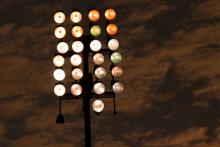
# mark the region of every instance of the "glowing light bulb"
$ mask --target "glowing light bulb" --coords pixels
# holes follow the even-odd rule
[[[106,76],[106,72],[105,68],[101,67],[97,67],[99,68],[96,68],[95,72],[95,76],[99,79],[101,79],[105,77]]]
[[[62,42],[58,43],[57,47],[57,51],[62,54],[64,54],[68,52],[69,48],[68,44],[65,42]]]
[[[82,79],[83,75],[83,71],[79,68],[75,68],[74,70],[73,68],[72,75],[73,79],[78,80]]]
[[[56,96],[63,96],[65,94],[66,90],[64,86],[65,85],[59,84],[54,87],[54,92]]]
[[[78,96],[81,95],[82,91],[82,86],[78,84],[73,84],[71,87],[71,92],[74,96]]]
[[[91,27],[90,32],[92,36],[96,37],[100,35],[101,33],[101,27],[97,25],[95,25]]]
[[[94,92],[99,95],[104,93],[105,91],[105,87],[103,83],[96,83],[93,88]]]
[[[98,40],[94,40],[90,43],[90,47],[92,51],[96,52],[100,50],[102,46],[100,41]]]
[[[62,12],[56,12],[54,16],[54,21],[59,24],[63,23],[65,20],[65,14]]]
[[[80,12],[76,11],[75,11],[71,13],[70,18],[72,22],[77,23],[78,23],[82,20],[82,16]]]
[[[83,28],[80,26],[74,26],[72,29],[72,35],[77,38],[81,37],[83,34]]]
[[[93,61],[96,65],[100,65],[104,63],[104,55],[100,53],[96,53],[93,57]]]
[[[70,61],[73,66],[79,66],[82,62],[82,57],[80,55],[76,54],[75,54],[71,56]]]
[[[66,31],[64,27],[57,27],[55,30],[55,34],[56,38],[59,38],[60,39],[65,37],[66,33]]]
[[[56,69],[53,74],[55,80],[60,81],[64,80],[65,76],[65,72],[61,69]]]
[[[109,39],[108,45],[109,49],[113,51],[117,50],[119,47],[119,41],[116,39],[111,39],[110,41]]]
[[[107,9],[105,12],[105,18],[110,21],[116,18],[116,11],[113,9]]]
[[[79,53],[83,51],[84,47],[83,43],[80,41],[75,41],[74,43],[73,41],[72,47],[73,51],[77,53]]]
[[[123,74],[123,70],[120,66],[116,66],[112,68],[111,72],[113,76],[117,78],[122,76]]]
[[[99,11],[95,10],[91,10],[88,15],[90,21],[98,21],[100,19],[100,15]]]
[[[60,67],[64,65],[65,61],[64,57],[60,55],[56,55],[53,59],[53,62],[56,67]]]
[[[123,92],[124,88],[123,84],[121,82],[117,82],[113,84],[112,88],[115,93],[118,94]]]
[[[117,64],[121,62],[122,60],[122,56],[119,52],[115,52],[111,55],[111,59],[112,63]]]
[[[94,111],[98,113],[102,112],[104,109],[104,103],[100,100],[96,100],[94,101],[92,106]]]
[[[108,24],[106,30],[109,35],[113,35],[117,34],[118,30],[117,26],[114,24]]]

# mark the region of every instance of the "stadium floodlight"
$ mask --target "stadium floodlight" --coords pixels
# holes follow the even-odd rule
[[[59,112],[56,121],[58,123],[64,123],[64,117],[61,110],[63,100],[83,100],[83,105],[85,132],[85,147],[91,147],[91,133],[90,106],[97,115],[103,112],[105,106],[103,102],[103,98],[110,98],[113,100],[114,114],[116,114],[116,95],[122,93],[124,90],[124,85],[119,79],[123,74],[123,70],[120,64],[122,61],[122,54],[121,54],[119,41],[117,35],[119,29],[115,21],[117,14],[115,10],[111,8],[105,9],[105,11],[100,11],[94,8],[88,10],[87,14],[74,7],[70,14],[65,14],[62,10],[56,11],[53,17],[53,22],[55,23],[54,30],[54,37],[57,41],[55,49],[56,51],[53,58],[53,64],[55,68],[53,72],[53,76],[55,80],[54,93],[59,99]],[[91,107],[91,100],[94,99],[94,100]]]

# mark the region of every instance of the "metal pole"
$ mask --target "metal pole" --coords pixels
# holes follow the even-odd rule
[[[92,83],[93,85],[92,75],[93,74],[89,73],[89,48],[90,36],[86,35],[82,37],[85,47],[83,52],[83,56],[84,60],[83,63],[84,77],[82,81],[83,89],[83,103],[84,119],[84,123],[85,147],[91,147],[91,126],[90,109],[90,100],[92,97]]]

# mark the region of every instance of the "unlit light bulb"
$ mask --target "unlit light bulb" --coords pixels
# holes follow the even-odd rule
[[[72,75],[73,79],[78,80],[82,79],[83,75],[83,71],[79,68],[75,68],[74,70],[73,68]]]
[[[65,61],[64,57],[60,55],[56,55],[53,59],[53,62],[56,67],[60,67],[64,65]]]
[[[117,82],[113,84],[112,88],[115,93],[118,94],[123,92],[124,88],[123,84],[121,82]]]
[[[73,66],[79,66],[82,62],[82,57],[80,55],[76,54],[75,54],[71,56],[70,61]]]
[[[60,81],[64,80],[65,76],[65,72],[61,69],[56,69],[53,74],[55,80]]]
[[[113,76],[117,78],[122,76],[123,74],[123,70],[120,66],[116,66],[112,68],[111,72]]]
[[[122,60],[122,56],[119,52],[115,52],[111,55],[111,59],[112,63],[117,64],[121,62]]]
[[[66,90],[64,86],[65,85],[59,84],[54,87],[54,92],[56,96],[63,96],[65,94]]]
[[[96,68],[95,72],[95,76],[99,79],[101,79],[105,77],[106,76],[106,72],[105,68],[101,67],[97,67],[99,68]]]
[[[74,96],[78,96],[81,95],[82,91],[82,86],[78,84],[73,84],[71,87],[71,92]]]
[[[109,49],[113,51],[117,50],[119,47],[119,41],[116,39],[111,39],[110,41],[109,39],[108,45]]]
[[[96,53],[93,57],[93,61],[96,65],[100,65],[104,63],[104,55],[100,53]]]
[[[98,113],[102,112],[104,109],[104,103],[100,100],[96,100],[94,101],[92,106],[94,111]]]
[[[103,83],[96,83],[93,88],[94,92],[99,95],[104,93],[105,91],[105,87]]]

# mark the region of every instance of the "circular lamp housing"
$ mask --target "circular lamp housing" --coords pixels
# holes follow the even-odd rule
[[[64,54],[68,52],[69,48],[68,44],[65,42],[61,42],[57,44],[57,51],[62,54]]]
[[[79,53],[83,51],[84,47],[83,43],[80,41],[74,41],[72,45],[72,48],[74,52]]]
[[[93,109],[96,113],[99,113],[103,111],[104,107],[104,103],[100,100],[95,100],[92,105]]]
[[[71,56],[70,61],[73,66],[79,66],[82,62],[82,57],[80,55],[76,54],[75,54]]]
[[[54,15],[54,21],[59,24],[63,23],[65,20],[65,14],[62,12],[56,12]]]
[[[105,92],[105,88],[104,84],[99,82],[100,83],[96,83],[93,88],[94,92],[99,95],[104,93]]]
[[[101,27],[97,25],[95,25],[91,27],[90,32],[92,36],[96,37],[100,35],[101,33]]]
[[[80,26],[74,26],[72,29],[72,35],[77,38],[81,37],[83,34],[83,28]]]
[[[104,63],[104,55],[100,53],[96,53],[93,57],[93,61],[96,65],[100,65]]]
[[[66,31],[64,27],[57,27],[55,30],[54,35],[55,33],[56,38],[60,39],[65,37],[66,33]]]
[[[92,51],[96,52],[100,50],[102,46],[101,42],[98,40],[94,40],[90,43],[90,47]]]
[[[118,29],[117,25],[113,24],[108,24],[106,30],[109,35],[113,35],[117,34],[118,30]]]
[[[121,62],[122,60],[122,56],[119,52],[115,52],[111,55],[111,59],[112,63],[117,64]]]
[[[53,59],[53,63],[56,67],[60,67],[64,65],[65,61],[64,57],[60,55],[56,55]]]
[[[110,21],[116,18],[116,11],[113,9],[107,9],[105,12],[105,18]]]
[[[89,19],[89,20],[95,22],[93,21],[98,21],[100,19],[100,15],[99,11],[95,10],[91,10],[88,15]]]
[[[83,75],[83,73],[82,69],[78,68],[74,68],[76,69],[73,69],[72,74],[73,79],[78,80],[82,79]]]
[[[82,20],[82,16],[80,12],[76,11],[75,11],[71,13],[70,18],[72,22],[77,23],[78,23]]]
[[[106,72],[105,68],[101,67],[99,67],[95,69],[95,75],[98,79],[102,79],[106,76]]]
[[[122,76],[123,74],[123,70],[120,66],[116,66],[112,68],[111,72],[114,77],[118,78]]]
[[[119,47],[119,41],[116,39],[112,39],[110,40],[109,40],[108,44],[108,48],[113,51],[117,50]]]
[[[74,96],[78,96],[81,95],[82,91],[82,86],[78,84],[73,84],[71,87],[71,92]]]
[[[124,85],[120,82],[115,82],[117,83],[114,83],[112,87],[113,91],[117,94],[122,93],[124,89]]]
[[[59,84],[54,87],[54,92],[56,96],[63,96],[65,94],[66,90],[64,86],[65,85]]]
[[[53,74],[55,80],[60,81],[64,80],[65,76],[65,74],[64,70],[60,69],[56,69]]]

